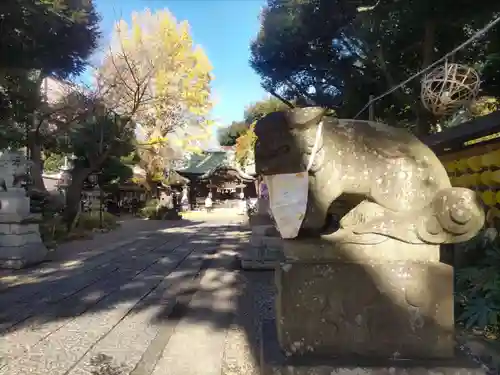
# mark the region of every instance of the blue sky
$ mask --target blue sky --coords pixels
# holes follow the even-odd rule
[[[102,27],[105,39],[109,39],[115,21],[122,18],[129,22],[132,11],[141,11],[146,8],[153,10],[168,8],[178,21],[187,20],[191,27],[191,34],[195,42],[203,47],[209,58],[214,68],[215,79],[212,86],[218,101],[211,116],[223,125],[228,125],[231,121],[242,119],[245,106],[264,97],[266,92],[261,88],[259,78],[250,67],[248,62],[250,55],[249,47],[250,41],[257,33],[259,26],[258,16],[265,1],[261,0],[96,0],[95,2],[102,18]]]

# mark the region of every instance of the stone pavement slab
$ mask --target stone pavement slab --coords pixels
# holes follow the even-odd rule
[[[205,356],[214,355],[212,364],[220,370],[227,331],[234,308],[236,288],[234,270],[226,265],[234,260],[234,250],[241,246],[244,237],[237,226],[232,226],[233,219],[226,217],[214,217],[206,222],[139,233],[134,238],[103,250],[91,251],[84,256],[77,252],[57,264],[47,264],[47,273],[31,271],[37,275],[27,282],[4,287],[0,292],[0,374],[103,375],[145,375],[164,373],[161,364],[172,359],[172,354],[190,338],[204,337],[206,346]],[[66,268],[61,266],[71,261],[74,267]],[[177,364],[183,362],[179,356]]]
[[[2,309],[0,316],[0,329],[5,329],[24,320],[35,311],[43,309],[47,306],[68,298],[93,284],[108,279],[118,271],[140,272],[142,264],[146,268],[158,259],[158,255],[150,252],[162,245],[165,251],[173,250],[183,240],[181,236],[171,237],[169,242],[165,237],[155,237],[143,243],[139,246],[131,246],[106,254],[106,256],[96,257],[84,263],[79,263],[79,267],[72,270],[60,270],[53,275],[36,283],[19,286],[0,294],[0,306],[10,306]]]
[[[167,316],[172,310],[176,302],[176,297],[180,290],[184,289],[197,275],[208,255],[213,249],[208,249],[203,245],[198,245],[188,256],[182,266],[176,269],[165,277],[155,290],[137,304],[127,316],[105,337],[90,350],[85,355],[68,374],[73,375],[91,375],[95,368],[96,359],[103,354],[112,359],[113,366],[118,366],[124,374],[129,374],[134,370],[148,347],[161,331],[161,322],[162,316]]]
[[[35,267],[21,270],[14,270],[0,269],[0,290],[17,285],[25,285],[29,283],[36,283],[41,279],[45,279],[62,270],[71,270],[77,268],[81,263],[93,258],[110,253],[125,246],[136,245],[148,239],[150,235],[160,232],[171,234],[183,229],[183,233],[190,232],[189,227],[196,227],[199,222],[189,220],[175,221],[157,221],[138,219],[133,219],[124,220],[121,224],[121,227],[114,231],[106,233],[97,233],[90,239],[72,241],[67,243],[63,243],[54,250],[49,253],[49,262],[43,263]]]
[[[51,306],[46,306],[46,310],[32,310],[30,318],[23,322],[22,329],[16,327],[2,337],[0,341],[0,354],[4,359],[22,355],[27,350],[55,332],[63,328],[76,317],[82,318],[82,314],[98,309],[101,305],[106,311],[109,306],[115,308],[117,302],[132,299],[138,293],[138,288],[123,291],[124,284],[129,286],[131,282],[143,282],[155,268],[161,268],[162,273],[167,271],[182,262],[189,250],[176,250],[171,257],[164,256],[159,258],[158,253],[154,252],[137,261],[134,268],[129,267],[121,269],[98,282],[92,285],[62,302]]]
[[[193,297],[187,313],[176,326],[175,333],[168,342],[152,374],[157,375],[178,375],[182,374],[199,375],[220,375],[227,330],[231,323],[236,307],[236,300],[238,289],[236,272],[231,269],[236,259],[234,255],[227,251],[225,254],[220,252],[216,263],[207,270],[200,282],[199,289]]]

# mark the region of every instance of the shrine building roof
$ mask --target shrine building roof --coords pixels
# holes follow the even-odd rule
[[[200,176],[212,170],[225,163],[227,157],[226,152],[222,151],[208,151],[201,154],[193,154],[190,159],[187,163],[185,167],[181,169],[177,169],[178,172],[182,174],[200,175]]]
[[[254,177],[245,173],[236,165],[229,160],[227,151],[208,151],[201,154],[194,154],[183,169],[177,169],[177,172],[183,175],[189,175],[198,177],[203,179],[208,178],[213,175],[216,171],[229,170],[233,170],[234,174],[240,179],[248,182],[254,180]]]

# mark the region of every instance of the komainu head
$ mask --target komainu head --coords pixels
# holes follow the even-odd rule
[[[318,107],[308,107],[304,108],[296,108],[283,111],[275,112],[269,114],[257,122],[254,130],[257,137],[255,148],[256,172],[265,175],[288,173],[298,173],[306,170],[309,157],[311,153],[316,139],[317,127],[324,117],[326,110]],[[319,139],[318,149],[322,147],[322,139]]]

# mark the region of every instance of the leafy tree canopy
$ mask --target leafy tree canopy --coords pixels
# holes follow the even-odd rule
[[[244,121],[233,121],[228,127],[219,129],[219,141],[222,146],[232,146],[237,144],[237,139],[248,131],[253,123],[269,113],[287,108],[288,106],[280,100],[274,97],[270,97],[251,104],[246,107],[243,115]]]
[[[262,28],[251,46],[251,65],[261,77],[263,86],[268,92],[276,92],[287,99],[306,98],[314,103],[335,109],[341,117],[353,117],[368,101],[370,95],[379,95],[444,55],[468,38],[500,12],[500,4],[482,0],[471,3],[465,0],[445,0],[438,2],[431,0],[412,1],[408,0],[395,1],[383,0],[376,2],[365,0],[356,1],[338,0],[268,0],[262,14]],[[375,104],[376,116],[390,123],[417,123],[421,132],[428,132],[428,117],[419,100],[419,78]],[[472,44],[453,57],[456,62],[481,66],[483,75],[483,91],[494,96],[498,90],[498,55],[500,31],[494,30],[480,41]]]
[[[255,143],[257,139],[254,130],[254,123],[236,140],[235,154],[235,158],[238,163],[243,167],[247,165],[253,161],[253,156]]]
[[[107,158],[102,165],[101,173],[99,177],[99,183],[104,187],[111,184],[117,184],[125,182],[133,177],[133,171],[132,166],[127,164],[122,158],[112,156]]]
[[[178,149],[185,151],[210,132],[210,121],[206,118],[212,106],[211,95],[212,67],[204,51],[194,44],[187,22],[179,22],[167,9],[154,12],[146,10],[139,13],[132,13],[131,22],[120,21],[115,30],[109,52],[98,72],[98,79],[106,105],[121,114],[125,114],[141,125],[147,139],[138,146],[139,165],[146,171],[146,186],[156,186],[156,181],[161,180],[170,161],[177,157],[181,158]],[[183,140],[174,145],[171,141],[173,132]]]
[[[52,74],[62,77],[83,72],[88,59],[97,46],[100,35],[98,27],[99,17],[91,0],[3,0],[0,4],[0,24],[1,28],[0,39],[0,69],[30,70],[37,69],[44,71],[44,75]]]
[[[274,97],[269,97],[269,98],[250,104],[252,105],[247,106],[244,112],[244,120],[246,124],[252,124],[256,121],[260,119],[269,113],[281,110],[288,108],[288,106],[280,100]]]
[[[44,172],[51,172],[49,173],[59,172],[61,168],[64,164],[64,156],[63,154],[55,153],[46,153],[45,158],[43,164],[43,168]]]
[[[51,76],[62,78],[82,73],[89,58],[97,46],[100,35],[98,28],[99,18],[91,0],[2,0],[0,5],[0,117],[3,123],[0,132],[0,147],[11,145],[18,146],[22,144],[38,142],[38,149],[41,149],[41,139],[26,139],[26,129],[36,121],[32,116],[35,110],[39,110],[41,105],[40,85],[44,77]]]
[[[218,134],[219,143],[223,146],[234,146],[238,137],[244,133],[248,128],[248,124],[243,121],[233,121],[228,127],[220,128]]]

